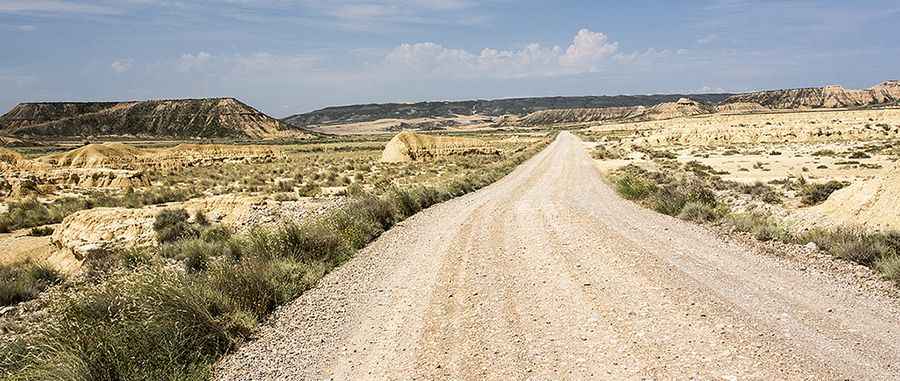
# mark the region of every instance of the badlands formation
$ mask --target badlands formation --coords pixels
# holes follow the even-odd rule
[[[388,142],[382,154],[381,162],[392,163],[414,161],[453,155],[464,155],[472,153],[479,154],[499,154],[499,150],[477,139],[429,135],[406,132],[398,134]]]
[[[722,102],[722,105],[737,104],[757,104],[770,109],[790,109],[843,108],[857,107],[900,102],[900,80],[890,80],[867,89],[846,89],[840,86],[834,85],[816,88],[808,88],[765,91],[736,95],[729,98]]]
[[[309,134],[268,116],[234,98],[212,98],[204,99],[160,100],[117,102],[22,103],[0,117],[0,133],[8,135],[61,138],[65,137],[120,136],[160,138],[244,138],[261,139],[282,137],[309,138]]]

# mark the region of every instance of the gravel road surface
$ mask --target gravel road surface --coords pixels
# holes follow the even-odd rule
[[[453,379],[457,380],[566,379],[900,379],[900,304],[892,298],[875,295],[824,272],[809,271],[785,259],[757,254],[737,244],[726,242],[704,228],[646,210],[618,197],[602,180],[578,137],[563,132],[550,146],[494,185],[419,213],[383,235],[293,303],[279,310],[248,344],[216,365],[216,378],[221,380],[370,379]]]

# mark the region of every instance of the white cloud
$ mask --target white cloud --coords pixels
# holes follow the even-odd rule
[[[597,71],[599,65],[618,51],[618,43],[614,42],[610,42],[605,34],[591,31],[587,29],[581,29],[576,35],[573,42],[567,49],[565,54],[558,59],[562,66],[573,68],[577,71],[582,72]]]
[[[123,59],[121,60],[116,60],[111,63],[111,67],[114,72],[119,73],[123,73],[131,69],[133,65],[133,60],[129,59]]]
[[[176,62],[176,70],[180,72],[189,72],[203,67],[211,61],[213,55],[201,51],[201,52],[194,54],[187,53],[182,55]]]
[[[618,44],[609,40],[605,34],[583,29],[577,33],[572,42],[564,52],[559,46],[547,47],[534,42],[519,50],[502,50],[486,47],[476,54],[465,50],[448,48],[432,42],[400,45],[386,55],[385,64],[389,70],[400,72],[412,72],[434,76],[514,78],[534,76],[550,76],[601,71],[618,50]]]

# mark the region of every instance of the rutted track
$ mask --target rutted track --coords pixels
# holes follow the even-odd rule
[[[637,207],[617,197],[601,180],[577,138],[565,132],[553,144],[500,181],[477,192],[427,209],[391,230],[290,305],[280,310],[251,342],[219,364],[216,371],[218,379],[250,380],[295,379],[482,379],[711,378],[732,377],[760,379],[892,379],[900,376],[900,306],[896,301],[870,294],[824,273],[803,271],[785,260],[750,253],[747,249],[724,242],[702,228]]]

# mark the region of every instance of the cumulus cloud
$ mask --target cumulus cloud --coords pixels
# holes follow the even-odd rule
[[[549,48],[536,44],[531,44],[520,50],[500,50],[487,47],[476,54],[464,50],[447,48],[439,44],[427,42],[412,44],[402,44],[390,52],[385,58],[386,68],[402,71],[411,71],[420,74],[459,77],[474,77],[489,76],[505,78],[511,78],[536,75],[551,75],[559,71],[560,48],[556,47]]]
[[[487,76],[502,78],[514,78],[532,76],[551,76],[565,74],[574,74],[599,71],[618,51],[618,43],[611,41],[605,34],[582,29],[575,36],[572,43],[564,50],[558,46],[546,46],[536,43],[530,44],[519,50],[501,50],[493,48],[485,48],[476,53],[450,48],[431,42],[400,45],[387,54],[384,62],[390,68],[440,76],[475,77]]]
[[[615,54],[618,49],[618,43],[614,42],[610,42],[608,38],[605,34],[591,31],[587,29],[581,29],[576,35],[573,42],[559,59],[560,64],[565,67],[573,68],[577,71],[581,72],[596,71],[599,65],[608,58]]]
[[[123,73],[131,69],[133,64],[133,60],[129,59],[122,59],[120,60],[116,60],[111,63],[111,67],[114,72],[119,73]]]

